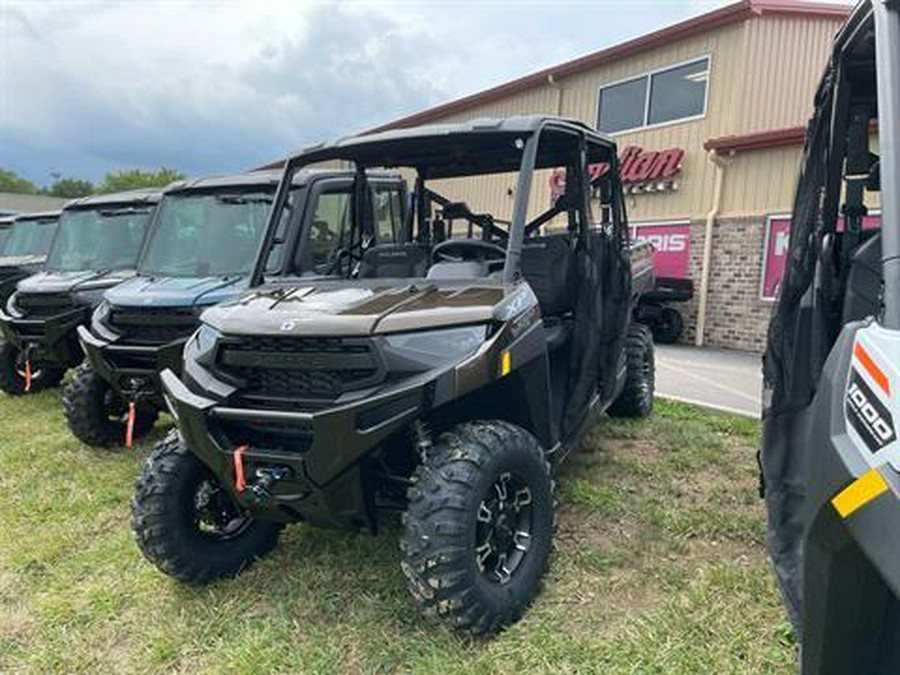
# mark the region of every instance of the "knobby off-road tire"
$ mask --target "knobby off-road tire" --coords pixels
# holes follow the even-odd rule
[[[677,342],[683,330],[684,322],[682,315],[679,311],[671,307],[663,307],[661,311],[659,319],[653,324],[652,329],[653,338],[656,342],[664,344],[673,344]]]
[[[426,615],[435,615],[452,628],[476,634],[492,634],[517,621],[535,598],[549,563],[555,520],[554,484],[549,465],[536,439],[526,431],[504,421],[481,421],[461,424],[441,436],[413,475],[413,484],[408,491],[409,506],[403,517],[404,531],[399,545],[403,554],[402,568],[416,602]],[[500,569],[500,555],[485,545],[495,537],[498,551],[513,549]],[[509,542],[509,529],[517,532]]]
[[[43,368],[36,370],[32,378],[30,391],[26,392],[26,378],[19,372],[21,368],[18,362],[19,350],[11,344],[4,341],[0,343],[0,389],[10,395],[17,396],[29,393],[35,393],[41,390],[58,386],[66,371],[58,368]]]
[[[77,368],[75,376],[65,389],[63,395],[64,410],[70,431],[82,442],[94,447],[124,446],[126,430],[127,404],[114,393],[107,382],[93,371],[88,364],[84,363]],[[133,435],[134,439],[139,439],[150,431],[158,418],[158,412],[154,407],[146,405],[137,405],[135,412]]]
[[[626,381],[623,389],[608,409],[609,415],[617,417],[646,417],[652,412],[655,386],[655,370],[654,347],[651,331],[647,326],[633,322],[629,327],[625,348],[626,356]]]
[[[239,509],[227,489],[221,486],[214,474],[192,453],[173,430],[155,449],[145,463],[136,484],[132,504],[132,526],[138,546],[146,558],[163,572],[182,581],[199,584],[234,575],[275,548],[281,525],[256,520]]]

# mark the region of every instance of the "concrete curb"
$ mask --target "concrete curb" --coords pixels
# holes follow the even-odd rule
[[[656,392],[655,396],[662,399],[691,405],[718,412],[721,412],[757,420],[761,419],[760,415],[749,411],[726,406],[722,406],[690,398]]]

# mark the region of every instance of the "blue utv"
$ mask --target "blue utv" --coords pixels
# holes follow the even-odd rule
[[[166,189],[139,262],[136,277],[106,292],[89,325],[77,329],[87,359],[64,392],[64,407],[70,430],[81,442],[96,447],[127,445],[150,430],[165,406],[158,374],[167,368],[180,374],[184,345],[199,325],[199,315],[210,306],[236,298],[246,290],[261,249],[272,204],[282,172],[262,171],[176,183]],[[271,277],[291,273],[303,255],[314,261],[321,272],[346,264],[341,223],[350,200],[354,172],[343,170],[307,170],[296,175],[264,268]],[[393,203],[398,225],[404,193],[400,177],[373,178],[374,198],[389,209]],[[299,247],[301,230],[310,232],[308,246]]]

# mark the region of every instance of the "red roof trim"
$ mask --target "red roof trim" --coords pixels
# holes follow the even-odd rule
[[[752,150],[786,146],[791,145],[800,145],[804,142],[805,134],[805,127],[794,127],[782,129],[739,135],[732,135],[709,139],[704,144],[704,149],[708,151],[726,152]]]
[[[795,145],[801,145],[805,142],[806,131],[805,127],[800,126],[738,135],[731,135],[708,139],[704,144],[704,149],[708,151],[713,150],[719,152],[733,152],[771,148]],[[870,121],[870,133],[878,133],[878,119]]]
[[[741,0],[722,8],[647,34],[634,39],[531,74],[469,96],[454,100],[396,120],[364,132],[369,133],[422,124],[546,84],[552,79],[559,80],[621,58],[695,35],[725,25],[769,14],[796,16],[837,20],[843,20],[849,15],[851,7],[832,4],[805,2],[798,0]]]

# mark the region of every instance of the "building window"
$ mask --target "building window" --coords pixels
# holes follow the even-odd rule
[[[601,87],[599,94],[598,129],[607,133],[614,133],[677,121],[701,117],[705,114],[709,74],[709,57],[704,58],[646,74],[624,81]]]

